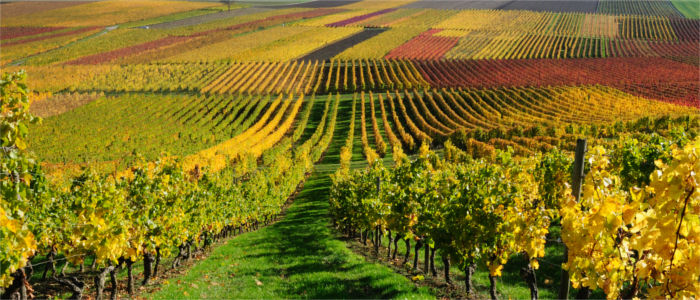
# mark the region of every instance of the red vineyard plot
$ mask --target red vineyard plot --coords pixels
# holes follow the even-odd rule
[[[21,1],[9,2],[3,1],[2,6],[2,11],[0,11],[0,18],[5,18],[9,17],[27,15],[39,12],[70,7],[73,6],[91,3],[95,1]]]
[[[700,108],[700,84],[696,81],[690,82],[680,82],[660,83],[656,84],[652,83],[640,84],[628,84],[619,86],[615,86],[621,90],[631,94],[653,99]]]
[[[24,39],[22,40],[5,43],[3,43],[3,46],[9,46],[21,44],[38,41],[54,38],[66,36],[79,34],[96,30],[102,27],[85,27],[83,28],[79,28],[75,30],[53,34],[41,36],[33,38]],[[59,27],[52,27],[55,28],[61,28]]]
[[[433,35],[443,30],[439,29],[431,29],[415,37],[407,42],[392,50],[384,57],[388,59],[437,59],[441,58],[458,43],[459,39],[458,37],[449,37],[437,36]]]
[[[697,57],[700,52],[700,44],[697,42],[677,42],[630,40],[609,40],[607,46],[608,56],[611,57]]]
[[[698,106],[700,84],[697,80],[698,73],[697,67],[663,58],[645,58],[568,59],[564,60],[550,59],[526,60],[445,60],[435,61],[431,60],[415,61],[415,65],[426,81],[433,87],[475,87],[486,88],[491,87],[573,85],[590,85],[601,84],[616,87],[637,95],[687,105]]]
[[[63,29],[66,27],[0,27],[0,40],[4,41],[5,40],[13,39],[21,37],[26,37],[46,33]]]

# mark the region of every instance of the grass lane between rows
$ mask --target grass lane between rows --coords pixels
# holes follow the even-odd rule
[[[168,299],[188,297],[201,298],[401,298],[433,298],[427,288],[417,288],[405,277],[382,265],[366,262],[364,258],[352,252],[335,235],[329,224],[327,195],[331,179],[326,175],[314,174],[308,181],[281,221],[255,232],[246,233],[231,240],[226,244],[214,250],[208,258],[197,264],[183,276],[165,283],[160,291],[149,296],[155,299]]]

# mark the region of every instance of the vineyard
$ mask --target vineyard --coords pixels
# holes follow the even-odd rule
[[[484,1],[432,1],[322,0],[276,4],[138,0],[140,1],[19,1],[0,4],[0,105],[0,299],[63,298],[79,299],[156,298],[578,298],[696,298],[700,296],[700,9],[689,0]]]

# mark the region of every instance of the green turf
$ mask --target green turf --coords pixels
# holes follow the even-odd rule
[[[671,0],[672,3],[685,17],[693,19],[700,19],[700,0]]]

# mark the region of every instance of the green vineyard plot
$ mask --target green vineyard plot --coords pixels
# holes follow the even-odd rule
[[[673,5],[687,18],[694,19],[700,19],[700,10],[694,1],[676,0],[672,0]]]
[[[63,114],[46,119],[42,125],[34,129],[35,136],[31,148],[43,160],[53,163],[82,163],[106,161],[117,161],[137,153],[150,161],[165,153],[178,156],[187,155],[220,143],[244,131],[268,106],[269,98],[223,96],[213,97],[200,97],[172,95],[144,94],[128,94],[116,97],[104,96],[88,104]],[[123,168],[125,163],[116,163],[114,168]]]

